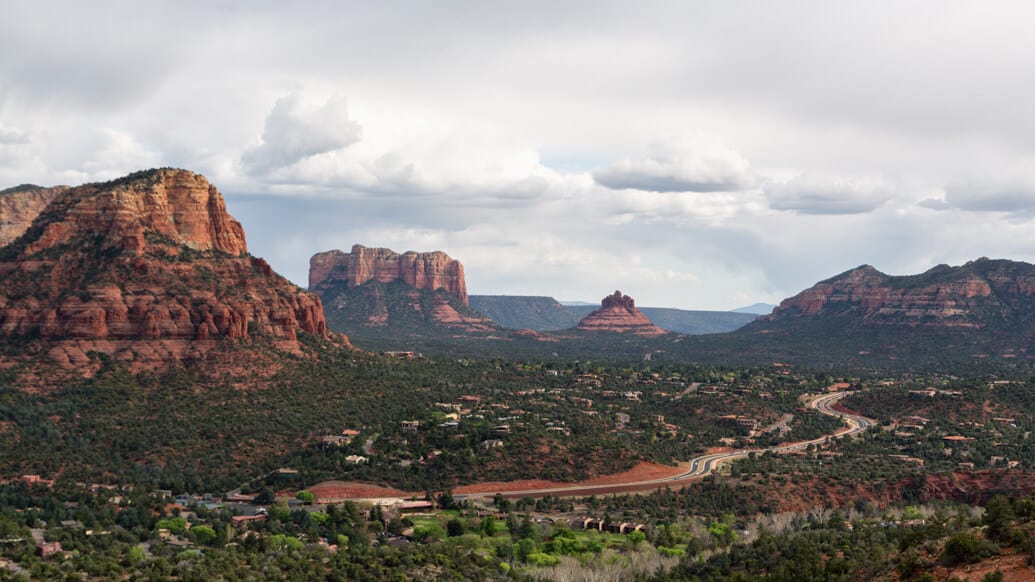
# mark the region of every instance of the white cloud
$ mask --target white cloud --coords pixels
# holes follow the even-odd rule
[[[686,145],[669,145],[653,146],[647,157],[639,159],[625,159],[593,172],[593,177],[597,183],[612,189],[631,189],[658,192],[722,192],[739,190],[748,187],[752,181],[747,160],[736,151],[720,146],[695,147]]]
[[[116,176],[142,167],[171,165],[202,171],[228,196],[230,210],[245,223],[251,248],[296,281],[304,282],[309,253],[355,242],[421,250],[438,248],[464,260],[472,291],[537,293],[594,301],[619,287],[643,304],[718,308],[779,299],[862,262],[896,273],[916,272],[941,262],[957,264],[982,255],[1035,260],[1035,234],[1029,234],[1035,198],[1030,175],[1035,118],[1025,97],[1035,90],[1035,55],[1026,31],[1035,9],[1024,3],[973,6],[928,0],[896,6],[860,2],[752,5],[749,19],[740,3],[648,3],[633,10],[620,3],[596,3],[594,9],[532,0],[512,8],[473,4],[458,12],[427,3],[332,4],[316,10],[285,3],[258,3],[243,11],[228,4],[123,2],[107,12],[81,2],[8,0],[0,29],[0,62],[0,185],[76,183]],[[708,138],[676,140],[650,149],[642,145],[686,134]]]
[[[9,145],[16,145],[29,143],[29,138],[27,132],[19,129],[6,127],[0,122],[0,146]]]
[[[980,182],[971,180],[949,184],[945,189],[945,200],[948,205],[964,210],[980,212],[1030,213],[1035,210],[1035,180],[1018,179],[1006,181],[999,177],[991,177]]]
[[[305,102],[301,94],[293,93],[278,100],[266,120],[261,144],[246,150],[242,156],[242,162],[249,172],[260,176],[290,166],[307,158],[342,149],[359,142],[363,133],[360,125],[349,118],[347,103],[344,98],[332,99],[317,105]]]
[[[953,206],[943,198],[932,197],[921,200],[918,204],[920,206],[931,210],[940,211],[951,209]]]
[[[849,177],[799,175],[786,182],[770,184],[763,189],[771,207],[776,210],[792,211],[804,214],[832,215],[868,213],[879,207],[892,197],[892,192],[883,179],[875,177]]]

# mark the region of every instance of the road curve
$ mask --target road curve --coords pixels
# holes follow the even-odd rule
[[[500,492],[504,498],[539,497],[548,495],[561,496],[585,496],[603,493],[607,494],[648,490],[656,486],[689,483],[714,472],[720,465],[755,454],[801,450],[806,449],[810,446],[824,443],[832,437],[840,437],[856,435],[874,426],[875,420],[863,416],[839,411],[832,408],[835,403],[851,393],[845,392],[838,392],[818,396],[810,400],[807,406],[823,414],[843,418],[849,427],[840,430],[832,435],[827,435],[816,439],[764,448],[744,449],[728,452],[703,455],[690,460],[687,470],[677,475],[657,479],[600,485],[579,485]],[[453,494],[456,500],[490,496],[489,494]]]

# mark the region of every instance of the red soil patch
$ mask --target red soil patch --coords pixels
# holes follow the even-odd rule
[[[660,479],[678,475],[686,470],[685,463],[680,466],[675,467],[653,463],[641,462],[631,469],[624,472],[595,478],[579,483],[579,485],[606,485]]]
[[[705,454],[709,455],[713,454],[728,453],[737,450],[730,447],[720,446],[716,447],[711,447],[705,450]]]
[[[491,482],[460,486],[453,489],[453,493],[460,494],[479,494],[549,488],[607,485],[659,479],[676,475],[684,471],[684,468],[644,462],[640,462],[632,468],[623,472],[594,478],[589,480],[577,482],[554,482],[542,480],[525,480],[506,482]]]
[[[453,494],[489,494],[499,492],[516,491],[562,487],[573,485],[572,483],[567,483],[553,482],[542,480],[518,480],[520,481],[502,482],[489,482],[460,486],[452,489]]]
[[[333,481],[325,481],[307,489],[315,496],[317,502],[325,502],[337,500],[362,498],[409,497],[415,494],[391,488],[355,482]]]
[[[941,580],[946,580],[952,577],[963,580],[977,582],[982,580],[984,576],[993,572],[998,569],[1003,573],[1003,579],[1012,582],[1035,582],[1035,572],[1026,565],[1027,555],[1014,551],[976,564],[960,566],[952,569],[939,567],[934,570],[935,578]]]
[[[848,415],[852,415],[861,416],[861,413],[852,409],[847,408],[842,402],[839,401],[835,403],[829,408]]]

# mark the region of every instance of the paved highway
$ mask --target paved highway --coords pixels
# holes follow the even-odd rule
[[[677,475],[658,479],[601,485],[587,486],[581,485],[502,492],[503,497],[514,498],[551,495],[560,496],[586,496],[598,493],[619,493],[627,491],[641,491],[657,486],[696,480],[716,471],[721,465],[754,453],[794,451],[807,449],[811,445],[818,445],[824,443],[832,436],[842,437],[856,435],[874,426],[875,421],[864,416],[840,412],[831,407],[850,393],[838,392],[818,396],[810,400],[807,406],[829,416],[842,417],[848,426],[838,431],[834,434],[807,441],[786,444],[768,448],[742,449],[728,452],[703,455],[690,460],[687,470]],[[487,494],[453,495],[458,500],[474,497],[483,497]]]

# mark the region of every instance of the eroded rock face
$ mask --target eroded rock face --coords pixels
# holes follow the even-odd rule
[[[790,318],[827,315],[859,317],[870,323],[882,323],[947,327],[983,327],[995,319],[1010,318],[1013,313],[1023,310],[1035,291],[1035,267],[1026,263],[981,258],[959,267],[939,266],[919,275],[907,276],[889,276],[865,265],[824,281],[782,302],[771,315],[761,317],[761,321],[778,321]]]
[[[668,332],[654,325],[652,321],[636,308],[633,298],[618,291],[611,295],[603,298],[600,309],[592,312],[582,319],[577,328],[582,331],[628,333],[638,335],[662,335]]]
[[[0,247],[6,246],[20,236],[28,229],[32,222],[54,198],[68,188],[64,186],[46,188],[30,185],[24,185],[0,191]]]
[[[298,351],[297,331],[326,336],[327,330],[320,300],[276,274],[263,259],[249,256],[242,226],[227,214],[222,196],[203,176],[181,170],[164,169],[138,173],[110,183],[84,185],[61,192],[39,215],[22,238],[0,251],[0,334],[10,341],[44,341],[54,359],[74,367],[81,363],[83,353],[94,350],[149,366],[206,352],[215,340],[265,336],[283,349]]]
[[[322,296],[323,291],[343,282],[351,289],[373,280],[382,283],[400,281],[414,288],[431,291],[443,289],[460,299],[465,305],[469,305],[463,267],[461,263],[440,251],[418,253],[411,251],[401,254],[385,248],[369,248],[354,244],[350,253],[335,250],[319,253],[312,257],[310,263],[309,290]]]

